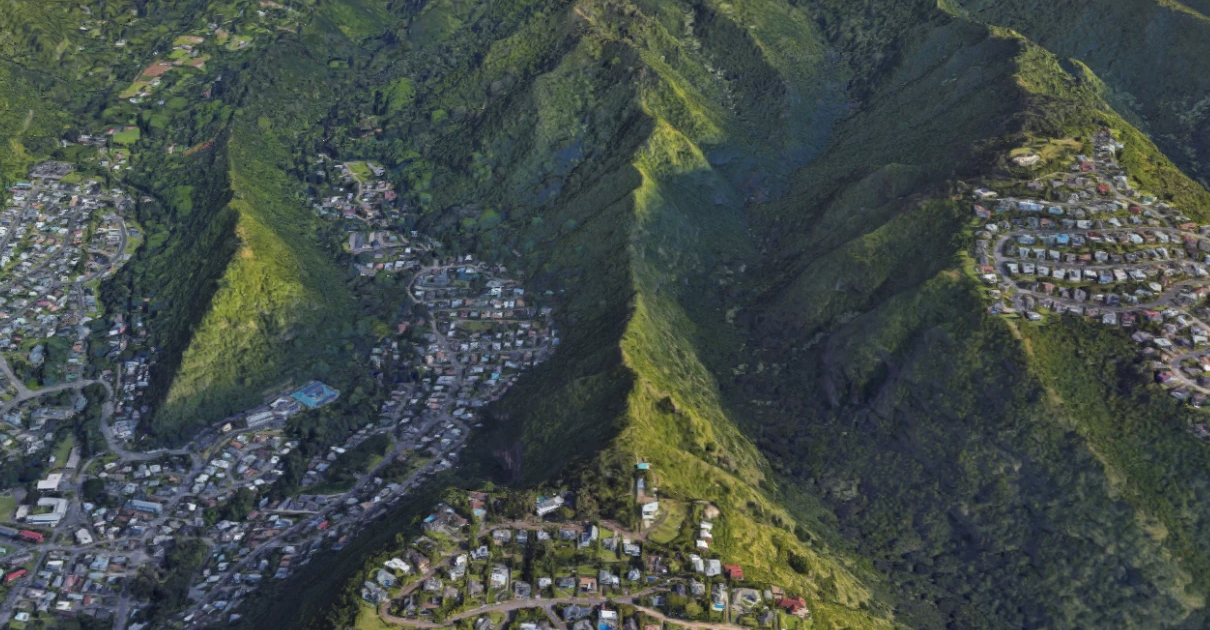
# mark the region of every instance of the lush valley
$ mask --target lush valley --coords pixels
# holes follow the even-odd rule
[[[1087,145],[1096,130],[1109,127],[1126,146],[1120,160],[1141,188],[1203,222],[1210,219],[1204,94],[1207,20],[1198,5],[1119,0],[1110,3],[926,2],[607,0],[326,1],[258,4],[160,0],[134,8],[9,1],[0,8],[0,180],[15,182],[38,160],[56,157],[141,193],[133,212],[147,239],[100,293],[110,310],[145,316],[152,366],[142,441],[179,447],[204,428],[315,378],[343,392],[334,406],[290,421],[283,434],[302,443],[268,497],[296,495],[306,461],[370,423],[391,389],[364,358],[396,329],[412,313],[402,276],[359,276],[340,229],[315,214],[325,160],[381,163],[412,228],[439,240],[444,252],[502,265],[553,304],[562,333],[558,351],[485,409],[458,470],[438,477],[343,550],[318,556],[298,574],[243,604],[246,626],[348,627],[365,621],[356,591],[445,487],[505,487],[526,502],[555,490],[575,490],[574,518],[640,525],[633,492],[635,462],[651,465],[663,504],[685,508],[709,500],[721,510],[711,552],[745,568],[748,581],[779,585],[807,599],[813,628],[1199,628],[1210,589],[1209,449],[1187,431],[1205,415],[1166,396],[1124,333],[1063,316],[1043,324],[991,315],[972,263],[971,190],[1020,178],[1006,157],[1018,146]],[[130,97],[155,53],[190,33],[211,33],[210,23],[230,25],[231,36],[195,44],[207,60],[163,75],[155,96]],[[130,168],[116,172],[88,147],[58,141],[108,129],[127,134]],[[670,538],[670,549],[692,550],[689,531]]]
[[[585,159],[535,221],[515,196],[497,231],[476,236],[478,222],[501,191],[475,187],[438,148],[433,196],[417,195],[417,203],[457,208],[457,225],[443,212],[433,218],[493,249],[501,237],[523,246],[533,278],[572,281],[582,288],[565,299],[575,321],[565,353],[493,413],[517,446],[492,452],[512,475],[531,481],[550,480],[569,454],[611,440],[596,464],[560,477],[592,492],[601,514],[626,514],[626,497],[615,490],[630,461],[640,457],[662,471],[662,494],[687,499],[723,493],[738,521],[733,556],[782,583],[797,583],[783,558],[806,552],[813,558],[811,597],[864,608],[870,593],[831,560],[854,543],[887,576],[897,620],[915,627],[1097,626],[1127,613],[1140,628],[1196,622],[1198,554],[1177,539],[1198,539],[1197,529],[1152,502],[1159,488],[1125,490],[1114,454],[1143,435],[1104,436],[1086,412],[1056,408],[1053,381],[1063,370],[1024,352],[1027,342],[1066,358],[1074,338],[1036,339],[979,314],[981,300],[959,266],[968,210],[949,198],[997,169],[1001,153],[1026,137],[1085,136],[1102,123],[1133,133],[1100,102],[1097,81],[1068,75],[1058,60],[1014,35],[918,6],[903,8],[910,21],[859,25],[862,40],[845,38],[858,17],[839,7],[821,20],[849,62],[826,61],[824,33],[808,21],[792,38],[821,69],[791,77],[769,47],[728,30],[708,7],[694,14],[696,42],[652,60],[671,30],[616,17],[628,38],[614,45],[650,66],[633,97],[643,111],[606,152],[616,156],[630,134],[640,134],[629,162],[607,173]],[[815,118],[786,111],[808,167],[781,185],[764,149],[752,152],[749,138],[787,136],[752,123],[779,109],[773,99],[751,101],[764,116],[740,108],[744,94],[761,93],[762,73],[815,96]],[[708,51],[711,44],[735,51],[755,44],[753,59],[733,53],[734,75],[751,82],[724,97],[695,81],[690,49]],[[1151,189],[1198,205],[1202,200],[1165,160],[1139,156]],[[548,83],[568,82],[565,60],[533,82],[530,94],[498,104],[524,119],[552,95]],[[440,146],[463,147],[466,133],[489,139],[509,118],[484,116],[425,131],[457,140]],[[862,108],[832,129],[844,104],[836,85],[844,76],[861,76]],[[1146,429],[1179,432],[1179,411],[1155,400]],[[464,165],[518,181],[529,164],[505,171],[477,152]],[[804,551],[787,534],[797,516],[824,553]],[[866,33],[873,33],[898,54],[894,65],[877,62]],[[550,141],[539,134],[532,145],[482,144],[549,157]],[[625,327],[602,322],[619,296],[629,296]],[[1085,535],[1078,527],[1086,519],[1115,523],[1112,534]],[[1113,384],[1113,399],[1133,400],[1135,385]],[[588,96],[595,81],[619,79],[600,74],[579,79]],[[1102,590],[1105,575],[1120,575],[1122,590]],[[740,214],[742,199],[777,197]],[[1195,459],[1202,448],[1177,432]],[[793,516],[767,502],[789,499]],[[442,83],[442,98],[463,92]],[[629,274],[612,270],[627,258]]]

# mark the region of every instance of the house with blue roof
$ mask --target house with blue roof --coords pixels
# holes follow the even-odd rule
[[[335,400],[339,395],[338,391],[319,381],[312,381],[293,393],[290,396],[306,407],[313,409],[329,403]]]

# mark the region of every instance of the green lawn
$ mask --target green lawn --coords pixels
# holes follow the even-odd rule
[[[602,562],[609,564],[621,562],[623,561],[619,559],[617,552],[602,548],[599,553],[599,557]]]
[[[245,48],[252,43],[252,38],[244,35],[237,35],[230,38],[227,43],[227,49],[234,51],[243,48]]]
[[[6,521],[10,519],[17,505],[17,499],[11,495],[11,491],[0,496],[0,520]]]
[[[125,90],[119,94],[119,98],[124,99],[133,97],[145,88],[150,85],[150,82],[141,80],[136,80]]]
[[[660,509],[666,512],[648,537],[651,541],[660,544],[666,544],[675,539],[678,534],[686,516],[686,509],[684,505],[678,502],[663,499],[660,503]]]
[[[55,458],[54,463],[54,469],[58,469],[63,468],[70,454],[71,449],[75,446],[75,441],[74,436],[70,435],[58,444],[53,452]]]
[[[353,173],[355,177],[364,182],[374,179],[371,171],[365,162],[350,162],[346,164]]]
[[[359,611],[354,627],[355,630],[394,630],[396,627],[386,623],[377,613],[376,609],[365,601],[359,602]]]
[[[113,137],[114,142],[118,144],[127,145],[137,142],[140,138],[141,134],[138,128],[116,132]]]

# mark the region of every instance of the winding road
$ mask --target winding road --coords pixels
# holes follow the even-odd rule
[[[1091,237],[1127,234],[1149,235],[1161,233],[1168,236],[1169,242],[1131,244],[1141,249],[1161,247],[1183,252],[1186,243],[1191,241],[1210,250],[1210,237],[1177,228],[1174,223],[1188,221],[1176,211],[1168,212],[1143,204],[1164,226],[1109,226],[1093,229],[1019,229],[1000,232],[992,220],[986,229],[998,234],[988,255],[993,259],[997,285],[1011,288],[1013,303],[1023,309],[1023,297],[1028,296],[1039,301],[1046,300],[1063,310],[1081,312],[1095,308],[1097,312],[1118,314],[1146,310],[1178,309],[1184,317],[1182,328],[1197,326],[1210,336],[1210,324],[1176,303],[1176,298],[1192,289],[1210,286],[1210,278],[1190,278],[1168,283],[1164,291],[1152,300],[1138,304],[1110,305],[1079,300],[1018,285],[1018,280],[1007,272],[1008,263],[1041,265],[1050,268],[1078,274],[1071,282],[1085,284],[1085,271],[1102,272],[1114,270],[1145,272],[1146,280],[1130,280],[1134,283],[1164,282],[1166,278],[1155,279],[1156,273],[1169,270],[1183,274],[1182,268],[1196,272],[1195,260],[1180,255],[1162,260],[1158,259],[1123,262],[1088,264],[1024,257],[1006,252],[1009,242],[1026,236],[1044,238],[1048,235],[1061,234],[1084,237],[1091,244]],[[1172,377],[1184,387],[1205,394],[1210,394],[1210,387],[1203,387],[1184,373],[1180,365],[1187,360],[1210,355],[1210,347],[1168,357],[1167,364]],[[1082,173],[1109,187],[1113,199],[1132,204],[1137,203],[1103,179],[1101,169],[1107,166],[1112,170],[1120,170],[1118,166],[1099,156],[1093,159],[1094,171]],[[1037,205],[1076,208],[1086,206],[1085,202],[1072,203],[1032,199]],[[1021,243],[1017,246],[1031,251],[1054,247],[1043,242]],[[1047,281],[1048,276],[1037,276],[1037,282]],[[1007,202],[1025,201],[1006,197]],[[1113,287],[1117,282],[1100,286]],[[1049,282],[1062,282],[1058,277]]]

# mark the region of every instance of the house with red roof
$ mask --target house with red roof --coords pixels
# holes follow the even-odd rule
[[[805,601],[801,596],[792,598],[784,597],[775,601],[776,606],[790,614],[800,616],[807,614],[807,609]]]

